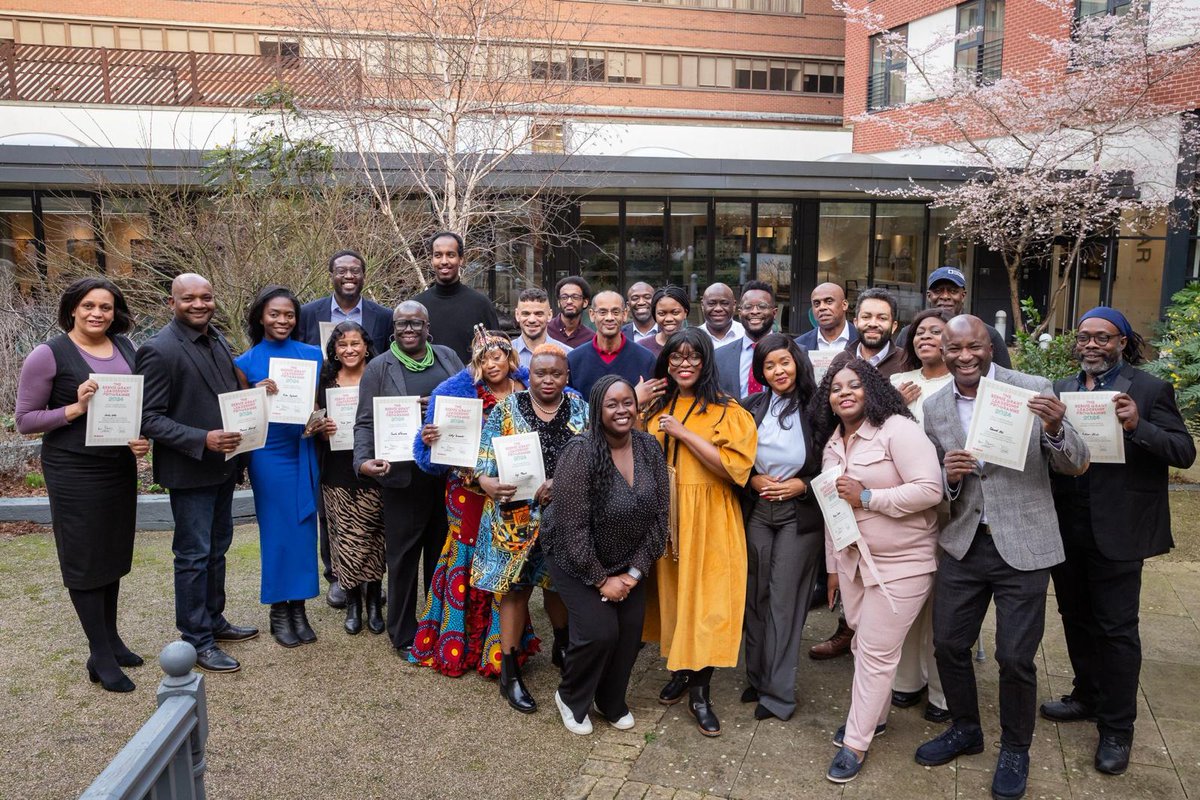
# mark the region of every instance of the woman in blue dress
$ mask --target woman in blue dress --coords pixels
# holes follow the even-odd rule
[[[292,647],[317,640],[306,616],[305,600],[318,595],[317,539],[317,503],[318,468],[313,438],[304,436],[305,425],[271,422],[265,446],[249,453],[249,472],[260,536],[261,578],[260,602],[270,605],[270,626],[272,635],[281,646]],[[264,386],[270,396],[277,393],[277,385],[268,377],[271,359],[298,359],[322,363],[319,348],[295,340],[300,304],[292,291],[280,286],[267,286],[261,291],[248,312],[247,330],[253,346],[234,361],[249,386]]]

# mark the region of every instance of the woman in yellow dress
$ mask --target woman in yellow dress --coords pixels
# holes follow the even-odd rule
[[[710,702],[709,685],[714,667],[736,667],[742,633],[747,577],[747,550],[737,491],[749,478],[757,447],[757,430],[752,416],[719,389],[711,340],[702,329],[684,329],[670,336],[656,362],[655,377],[668,379],[665,395],[650,405],[644,416],[647,430],[663,445],[668,465],[675,470],[678,533],[654,571],[648,594],[644,639],[659,641],[672,676],[660,694],[659,701],[670,706],[689,694],[689,709],[704,736],[719,736],[722,728]]]

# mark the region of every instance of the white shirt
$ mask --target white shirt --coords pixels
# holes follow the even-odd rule
[[[855,352],[856,356],[860,358],[865,358],[872,366],[876,366],[886,358],[891,352],[892,346],[890,341],[885,344],[884,348],[875,355],[868,358],[863,356],[862,351],[862,344],[860,343]]]
[[[787,402],[787,398],[774,395],[769,402],[768,410],[758,429],[758,442],[755,460],[755,466],[758,472],[776,478],[791,478],[804,466],[807,455],[802,426],[799,417],[803,409],[798,409],[786,418],[789,428],[785,429],[781,427],[778,415]]]
[[[748,337],[744,337],[740,342],[741,350],[739,364],[739,379],[741,394],[742,397],[746,397],[749,393],[749,379],[752,365],[754,348],[757,343]],[[764,391],[768,390],[764,386]]]
[[[819,327],[817,328],[816,337],[818,350],[845,350],[849,343],[849,322],[844,320],[841,332],[834,339],[826,341]]]
[[[920,368],[912,371],[892,375],[890,379],[892,385],[898,387],[907,382],[911,382],[915,384],[921,389],[921,393],[915,401],[908,406],[919,424],[923,422],[923,406],[926,400],[953,379],[952,375],[948,373],[943,376],[931,379],[925,378]]]
[[[659,330],[657,323],[654,323],[651,327],[648,332],[643,334],[638,328],[636,323],[630,323],[630,329],[634,343],[639,343],[645,340],[656,336]]]
[[[975,406],[976,396],[968,397],[961,394],[954,383],[952,390],[956,403],[956,409],[965,439],[968,433]],[[983,506],[980,520],[980,524],[987,524],[986,507],[982,496],[979,502]],[[995,366],[993,362],[989,367],[986,377],[995,380]],[[985,464],[982,458],[975,457],[981,471]],[[961,487],[961,482],[959,487],[951,492],[952,499],[956,497]]]
[[[745,332],[744,327],[734,319],[731,324],[724,337],[718,338],[709,330],[706,323],[699,326],[705,333],[709,335],[715,347],[719,347],[732,342],[736,339],[744,336]]]

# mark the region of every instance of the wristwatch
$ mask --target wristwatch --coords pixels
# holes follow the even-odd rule
[[[864,510],[869,510],[869,504],[872,494],[870,489],[864,489],[860,494],[860,502]]]
[[[644,576],[642,572],[638,568],[634,567],[628,567],[627,573],[636,581],[640,582]]]

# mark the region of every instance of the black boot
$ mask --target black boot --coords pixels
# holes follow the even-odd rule
[[[363,626],[362,619],[362,592],[359,586],[345,589],[346,598],[345,603],[345,616],[344,629],[348,634],[355,635],[361,632]]]
[[[269,619],[270,632],[278,644],[286,648],[296,647],[301,644],[293,626],[288,602],[271,603]]]
[[[569,640],[569,635],[568,626],[560,628],[553,628],[552,664],[562,670],[565,663],[565,657]]]
[[[706,736],[712,737],[721,736],[720,723],[711,705],[709,697],[709,685],[693,686],[689,688],[689,711],[696,719],[699,730]]]
[[[688,687],[693,674],[691,670],[679,670],[672,672],[670,679],[660,692],[659,699],[660,704],[667,705],[673,705],[683,698],[684,692]]]
[[[304,600],[295,600],[288,603],[293,629],[300,643],[305,644],[315,642],[317,638],[307,619]]]
[[[374,634],[381,634],[385,629],[385,623],[381,608],[381,581],[369,581],[364,584],[365,588],[365,601],[367,617],[367,628]]]
[[[534,713],[537,709],[536,703],[523,684],[516,649],[515,648],[502,655],[501,675],[499,681],[500,693],[515,710],[527,714]]]

